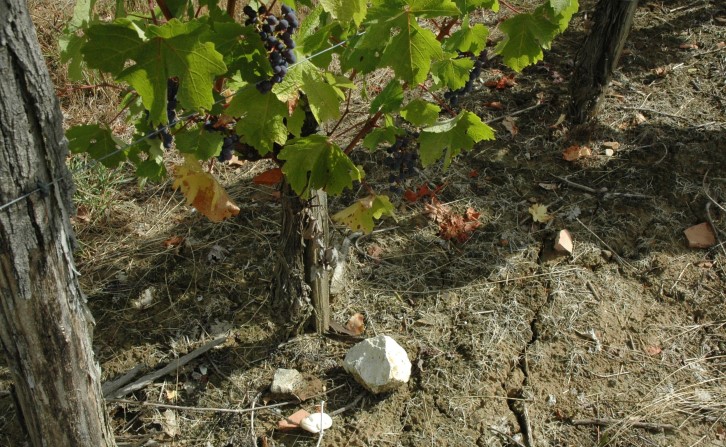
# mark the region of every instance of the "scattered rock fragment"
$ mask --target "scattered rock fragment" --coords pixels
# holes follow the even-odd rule
[[[276,370],[273,379],[270,389],[273,394],[293,394],[297,389],[301,387],[304,381],[302,374],[298,371],[294,369],[283,369],[281,368]]]
[[[310,414],[299,422],[299,427],[311,433],[319,433],[320,431],[329,429],[332,425],[333,422],[331,417],[328,414],[319,412]]]
[[[376,337],[367,339],[353,346],[348,352],[342,366],[363,386],[371,392],[375,394],[391,391],[409,381],[411,370],[411,363],[405,350],[392,338],[388,336],[381,335]]]
[[[559,231],[555,239],[554,248],[556,252],[571,254],[573,250],[573,244],[572,237],[569,231],[565,229]]]
[[[278,421],[278,429],[284,431],[296,429],[300,427],[300,422],[310,415],[308,411],[301,409],[286,418],[282,420]]]
[[[709,223],[704,221],[703,223],[692,226],[684,230],[687,242],[689,248],[710,248],[716,244],[716,240],[715,235]]]

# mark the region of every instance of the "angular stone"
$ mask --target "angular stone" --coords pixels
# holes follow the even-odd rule
[[[411,373],[411,363],[405,350],[391,337],[381,335],[361,342],[352,347],[348,352],[343,363],[344,368],[364,387],[375,394],[391,391],[408,381]]]
[[[304,380],[301,373],[294,369],[283,369],[281,368],[276,370],[273,379],[270,389],[273,394],[293,394],[297,388],[303,385]]]
[[[708,222],[703,222],[703,223],[689,227],[684,232],[687,242],[689,248],[710,248],[716,244],[716,238],[711,226]]]
[[[569,231],[564,229],[559,232],[555,240],[554,247],[555,251],[562,253],[566,253],[571,254],[573,250],[573,244],[572,237]]]

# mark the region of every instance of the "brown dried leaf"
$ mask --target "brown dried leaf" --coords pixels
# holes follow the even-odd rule
[[[591,149],[586,146],[575,145],[571,145],[563,151],[563,159],[567,161],[574,161],[583,158],[588,157],[592,155]]]
[[[356,313],[351,316],[346,324],[346,330],[350,331],[350,335],[357,336],[362,335],[365,331],[365,317],[360,313]]]
[[[505,129],[513,136],[517,135],[519,131],[515,118],[511,117],[512,116],[508,116],[503,119],[502,124]]]

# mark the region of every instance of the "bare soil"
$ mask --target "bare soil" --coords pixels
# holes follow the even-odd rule
[[[278,245],[279,209],[271,190],[252,184],[250,179],[267,168],[264,163],[219,168],[218,172],[242,211],[237,219],[213,225],[191,211],[168,184],[136,188],[125,170],[114,174],[119,188],[103,192],[103,207],[95,206],[98,190],[80,183],[77,201],[88,204],[87,215],[74,219],[80,245],[76,259],[97,325],[94,342],[105,380],[115,379],[140,364],[144,372],[154,371],[217,336],[228,336],[224,344],[138,391],[107,403],[119,446],[315,446],[319,439],[303,432],[281,433],[276,422],[300,408],[310,411],[323,400],[330,412],[356,403],[337,416],[321,442],[328,446],[726,446],[726,183],[726,4],[716,0],[642,2],[622,59],[595,124],[573,128],[557,120],[567,107],[567,83],[574,56],[583,38],[595,2],[585,2],[570,28],[546,55],[545,61],[515,76],[516,85],[499,90],[483,86],[461,102],[487,121],[514,115],[519,130],[515,136],[496,120],[497,137],[460,157],[449,170],[428,167],[404,186],[444,185],[437,198],[463,213],[469,206],[481,213],[481,225],[464,244],[441,240],[437,226],[424,215],[422,203],[411,203],[394,194],[398,218],[383,220],[372,235],[353,238],[342,228],[337,229],[337,240],[348,238],[346,289],[333,302],[334,320],[344,323],[356,311],[366,315],[367,336],[390,335],[406,349],[414,366],[411,382],[395,392],[377,396],[366,393],[339,365],[352,340],[308,335],[290,340],[282,338],[281,322],[270,312],[269,283]],[[310,398],[284,406],[244,413],[225,413],[214,409],[245,409],[279,402],[267,393],[274,370],[294,367],[311,379]],[[683,230],[701,222],[711,222],[722,242],[709,249],[687,249]],[[0,394],[0,445],[23,445],[9,397]],[[377,167],[384,153],[358,153],[356,162],[364,165],[372,183],[386,190],[388,173]],[[572,255],[553,256],[553,239],[560,229],[569,229],[575,242]],[[570,163],[562,159],[563,150],[574,144],[589,146],[593,155]],[[546,205],[553,219],[545,224],[534,222],[528,210],[533,203]],[[483,83],[511,73],[496,65],[483,74]],[[359,192],[355,191],[331,202],[331,210],[339,210]],[[0,384],[7,389],[9,372],[0,367]],[[502,111],[484,106],[494,100],[503,103]]]

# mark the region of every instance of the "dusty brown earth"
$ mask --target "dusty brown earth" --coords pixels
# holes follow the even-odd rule
[[[238,219],[212,225],[186,207],[168,183],[138,189],[129,171],[93,169],[77,175],[80,216],[74,219],[80,245],[76,258],[97,324],[94,343],[106,381],[140,366],[145,373],[156,370],[217,336],[228,335],[225,343],[140,390],[107,403],[119,446],[314,446],[318,437],[300,432],[280,433],[276,421],[302,407],[310,411],[322,400],[330,411],[351,406],[334,417],[334,427],[325,433],[322,446],[726,446],[726,247],[721,243],[709,249],[687,249],[683,231],[694,224],[711,221],[722,242],[726,239],[726,6],[720,0],[642,2],[622,60],[595,124],[575,129],[557,120],[566,109],[568,73],[595,3],[587,2],[543,62],[515,76],[516,85],[500,90],[483,86],[461,102],[487,120],[496,120],[497,139],[462,156],[447,172],[434,166],[408,181],[405,187],[444,185],[437,198],[462,213],[469,207],[481,213],[481,225],[465,243],[443,242],[421,203],[409,203],[396,194],[397,218],[383,220],[372,235],[349,239],[347,287],[333,302],[334,319],[343,323],[356,311],[366,315],[368,336],[388,334],[405,347],[414,366],[412,381],[399,390],[382,396],[367,395],[339,366],[351,341],[309,335],[286,341],[269,306],[269,282],[277,248],[279,208],[268,191],[249,182],[252,176],[265,170],[264,163],[220,168],[219,173],[242,210]],[[73,113],[79,102],[98,101],[105,116],[113,116],[113,95],[67,89],[51,43],[68,11],[39,2],[31,5],[60,94],[72,122],[99,118]],[[303,402],[251,412],[225,413],[214,409],[241,410],[278,402],[266,392],[276,367],[296,368],[328,390]],[[9,396],[0,395],[0,445],[22,445]],[[357,160],[383,190],[388,175],[377,166],[384,154],[359,153]],[[551,256],[552,241],[560,229],[570,230],[575,244],[571,256]],[[574,144],[589,146],[593,155],[571,162],[563,160],[562,151]],[[546,205],[552,221],[537,224],[527,210],[534,204]],[[496,66],[485,72],[482,81],[496,80],[508,71]],[[514,114],[519,133],[508,132],[500,118]],[[340,210],[357,191],[332,202],[331,209]],[[1,368],[0,383],[7,390],[9,372]],[[494,100],[503,103],[501,111],[484,106]],[[335,233],[338,240],[351,236],[341,227]]]

